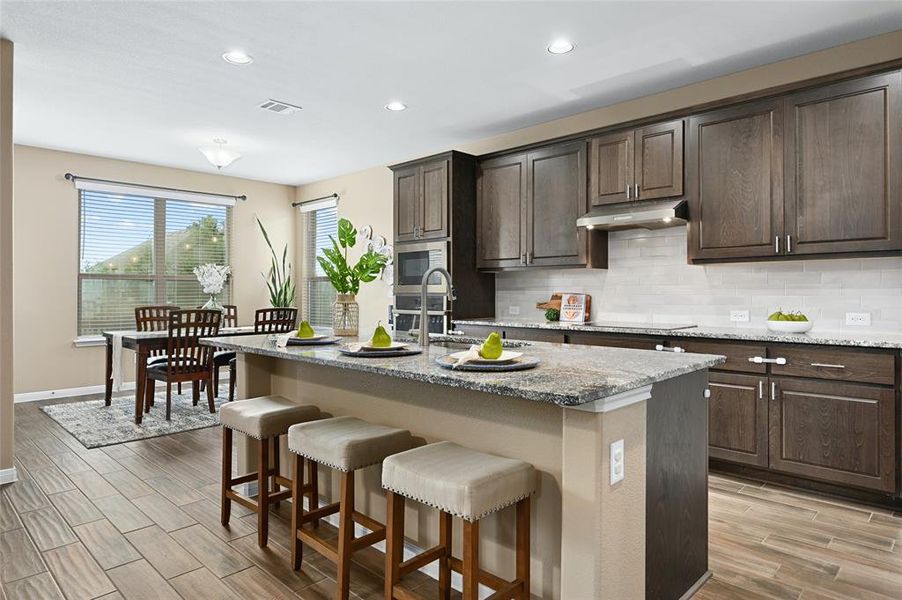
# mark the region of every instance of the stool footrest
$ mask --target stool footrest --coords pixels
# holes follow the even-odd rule
[[[392,586],[392,600],[425,600],[425,597],[415,592],[409,590],[398,584]]]
[[[351,545],[353,551],[370,546],[385,539],[386,532],[384,526],[378,529],[362,536],[358,538],[353,539]]]
[[[337,549],[314,533],[314,532],[302,529],[297,530],[297,538],[304,543],[308,544],[315,550],[329,559],[334,563],[337,563],[338,557]]]
[[[419,554],[406,561],[402,562],[399,567],[399,573],[401,577],[405,576],[411,572],[419,569],[428,564],[446,557],[446,550],[444,546],[438,545]]]
[[[298,525],[302,525],[310,522],[317,521],[340,511],[340,503],[336,502],[319,508],[302,513],[299,519]]]

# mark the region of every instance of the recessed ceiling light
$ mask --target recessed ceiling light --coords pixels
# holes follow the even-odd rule
[[[395,112],[404,110],[408,107],[403,103],[398,101],[394,101],[385,105],[384,109]]]
[[[561,39],[553,42],[547,47],[548,52],[555,54],[566,54],[574,49],[574,45],[570,41]]]
[[[253,62],[253,57],[240,50],[234,50],[224,53],[222,56],[223,60],[231,64],[240,65],[246,65]]]

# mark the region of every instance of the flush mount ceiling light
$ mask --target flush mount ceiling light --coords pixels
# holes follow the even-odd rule
[[[570,53],[574,48],[574,44],[568,40],[560,39],[552,42],[547,48],[548,52],[556,55]]]
[[[245,52],[238,50],[235,50],[224,53],[222,56],[223,60],[231,64],[238,65],[246,65],[253,62],[253,58]]]
[[[221,138],[217,138],[212,141],[217,146],[209,146],[197,148],[205,156],[208,161],[220,171],[228,166],[241,157],[239,153],[226,148],[227,140]]]
[[[385,105],[385,109],[389,111],[395,112],[402,111],[407,109],[407,105],[401,102],[397,101],[392,101]]]

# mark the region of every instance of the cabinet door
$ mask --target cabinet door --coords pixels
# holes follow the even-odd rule
[[[394,176],[395,226],[395,241],[407,241],[416,239],[419,217],[420,194],[419,189],[419,168],[411,167],[406,169],[395,171]]]
[[[634,159],[634,132],[630,130],[597,137],[590,140],[589,195],[591,204],[594,206],[628,201],[633,198],[632,194]]]
[[[421,167],[421,189],[420,216],[420,239],[439,238],[447,237],[449,174],[449,161],[446,159],[426,164]]]
[[[772,378],[772,396],[770,402],[770,467],[777,470],[832,482],[890,492],[895,490],[895,420],[894,393],[892,389],[845,383],[782,378]]]
[[[586,142],[579,141],[552,146],[528,153],[527,230],[527,265],[532,266],[555,266],[578,265],[586,263],[586,229],[576,227],[576,220],[587,211],[586,194]]]
[[[902,128],[898,119],[902,116],[902,74],[896,72],[837,84],[795,94],[786,98],[786,235],[791,236],[788,251],[793,254],[806,254],[893,250],[902,248]]]
[[[768,405],[765,394],[766,379],[762,377],[714,372],[709,373],[709,384],[710,396],[708,405],[709,425],[709,457],[740,463],[766,467],[768,463]]]
[[[689,255],[690,260],[744,258],[777,255],[776,239],[783,234],[783,168],[782,103],[778,99],[722,109],[690,118],[687,145],[687,195],[690,202]]]
[[[637,184],[635,199],[650,199],[680,196],[683,194],[683,120],[676,120],[637,129],[635,133],[635,184]]]
[[[526,242],[526,212],[527,154],[517,154],[484,161],[480,163],[477,187],[477,267],[486,269],[525,266]]]

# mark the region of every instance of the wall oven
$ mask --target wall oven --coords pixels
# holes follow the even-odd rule
[[[437,267],[449,268],[448,251],[448,241],[444,241],[417,243],[400,243],[395,245],[394,268],[394,290],[396,295],[407,294],[420,294],[422,277],[430,268]],[[430,278],[426,293],[435,294],[441,294],[446,292],[446,285],[444,281],[437,273]],[[395,308],[399,308],[396,302]]]

